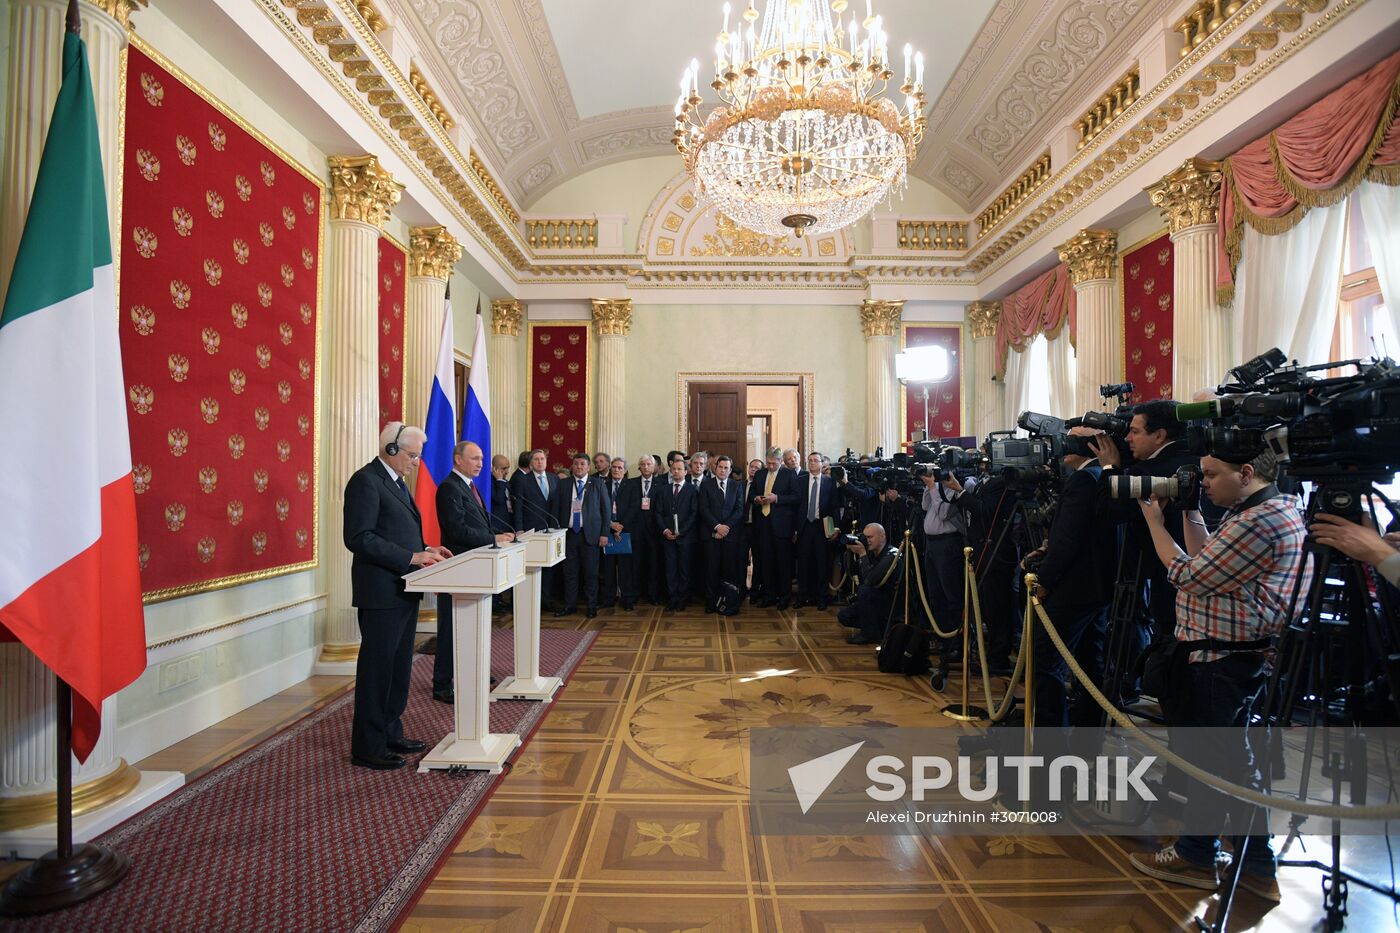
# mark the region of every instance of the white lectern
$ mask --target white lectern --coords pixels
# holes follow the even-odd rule
[[[514,588],[514,631],[515,673],[501,682],[491,693],[491,700],[522,699],[549,702],[562,684],[560,677],[540,677],[539,658],[542,593],[541,569],[561,563],[565,557],[565,530],[557,529],[548,531],[535,531],[522,536],[525,548],[525,579]]]
[[[449,593],[453,598],[453,631],[455,703],[455,731],[448,734],[420,760],[419,770],[458,768],[501,772],[504,763],[521,741],[516,733],[492,734],[488,732],[491,622],[490,596],[509,589],[524,580],[526,547],[518,543],[496,548],[483,546],[404,576],[407,592]]]

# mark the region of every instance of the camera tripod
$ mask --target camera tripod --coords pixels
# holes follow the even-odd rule
[[[1380,641],[1383,673],[1396,714],[1400,714],[1400,625],[1383,584],[1377,584],[1379,611],[1369,598],[1368,577],[1364,565],[1331,548],[1316,544],[1308,535],[1304,558],[1290,596],[1288,618],[1296,620],[1281,635],[1277,661],[1266,687],[1261,712],[1265,725],[1291,725],[1300,700],[1311,699],[1308,725],[1324,727],[1322,775],[1332,780],[1332,802],[1340,805],[1343,781],[1351,784],[1353,801],[1364,806],[1368,774],[1364,738],[1358,730],[1364,725],[1362,702],[1367,686],[1368,637]],[[1310,859],[1280,859],[1279,866],[1322,870],[1323,930],[1342,930],[1347,912],[1348,886],[1354,883],[1400,902],[1400,892],[1373,883],[1341,868],[1341,824],[1334,819],[1331,826],[1331,863]],[[1311,494],[1306,512],[1308,520],[1321,510],[1359,523],[1363,514],[1362,496],[1372,494],[1384,500],[1371,479],[1320,480]],[[1243,867],[1247,841],[1237,854],[1222,890],[1214,925],[1197,918],[1199,928],[1223,931]],[[1298,798],[1307,797],[1311,762],[1317,752],[1315,729],[1307,733]],[[1267,786],[1273,762],[1283,763],[1277,735],[1270,729],[1262,756]],[[1309,559],[1314,567],[1301,616],[1295,616]],[[1290,821],[1289,842],[1296,837],[1305,819],[1296,814]],[[1335,690],[1342,695],[1341,716],[1334,715],[1329,697]],[[1241,839],[1247,840],[1260,813],[1255,807]],[[1332,739],[1332,728],[1344,730],[1339,751]],[[1341,672],[1333,670],[1338,645],[1342,655]],[[1331,575],[1341,580],[1340,588],[1328,585]]]

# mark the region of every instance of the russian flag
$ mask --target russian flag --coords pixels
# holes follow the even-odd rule
[[[424,428],[427,438],[423,446],[422,457],[414,489],[414,498],[421,515],[424,542],[430,546],[441,546],[441,534],[436,515],[436,491],[453,469],[452,452],[457,440],[456,429],[457,422],[452,395],[446,389],[453,386],[453,328],[450,296],[446,299],[442,333],[434,378],[431,386]]]
[[[483,456],[483,466],[481,476],[487,478],[485,485],[485,505],[490,508],[490,485],[489,481],[492,457],[491,434],[489,419],[490,400],[485,327],[478,300],[475,335],[469,376],[462,417],[462,440],[475,442],[481,449]]]

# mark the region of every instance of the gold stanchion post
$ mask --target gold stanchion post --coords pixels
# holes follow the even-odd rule
[[[973,721],[986,719],[988,714],[985,709],[970,705],[969,696],[970,674],[970,629],[969,609],[971,602],[971,588],[974,586],[971,559],[973,548],[967,547],[963,548],[964,557],[964,601],[962,625],[962,702],[943,709],[943,715],[958,721]]]

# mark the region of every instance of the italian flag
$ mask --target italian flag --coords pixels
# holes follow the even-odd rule
[[[62,83],[45,143],[33,197],[0,316],[0,435],[7,449],[0,459],[0,629],[21,642],[73,690],[73,751],[83,761],[97,743],[102,701],[136,679],[146,667],[146,648],[137,551],[135,501],[120,356],[112,256],[94,102],[87,56],[71,16],[62,51]]]

